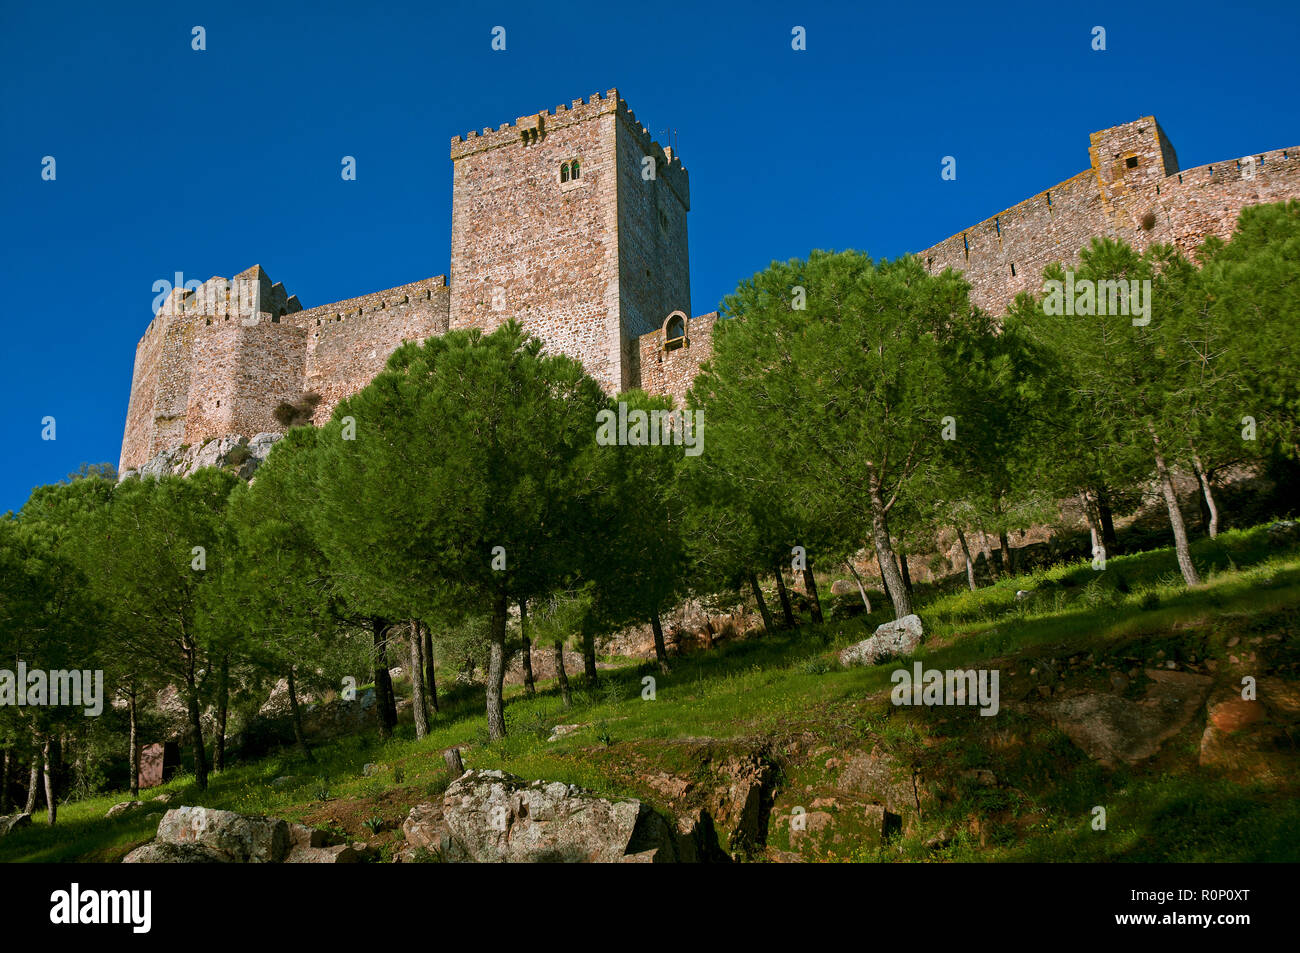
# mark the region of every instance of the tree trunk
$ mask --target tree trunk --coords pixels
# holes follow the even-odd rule
[[[217,722],[214,756],[214,770],[221,773],[224,769],[226,734],[229,700],[229,653],[223,653],[218,673],[218,699]]]
[[[878,483],[873,479],[870,488],[870,498],[873,538],[883,577],[886,581],[896,618],[901,618],[912,613],[911,598],[894,558],[894,554],[886,522],[885,506]]]
[[[426,671],[428,696],[427,700],[431,713],[431,717],[439,712],[435,665],[435,660],[431,627],[422,622],[418,622],[423,641],[423,653]]]
[[[129,745],[130,794],[132,800],[138,799],[139,789],[139,782],[140,754],[138,738],[138,708],[137,689],[132,685],[128,695]]]
[[[1176,555],[1180,570],[1188,587],[1200,585],[1200,580],[1191,559],[1188,540],[1177,498],[1161,447],[1159,438],[1153,429],[1149,429],[1153,442],[1154,454],[1161,490],[1166,502],[1171,526],[1174,535]]]
[[[1014,574],[1016,570],[1007,532],[1004,530],[999,532],[999,549],[1001,564],[1005,572]]]
[[[1103,545],[1108,552],[1118,552],[1118,544],[1113,519],[1113,513],[1108,496],[1104,490],[1099,490],[1096,495],[1096,508],[1100,526]]]
[[[48,824],[53,827],[56,822],[58,801],[56,792],[54,775],[58,753],[57,743],[50,736],[44,740],[43,755],[45,764],[44,771],[44,786],[47,805]]]
[[[527,630],[526,599],[519,599],[521,637],[523,646],[522,661],[526,694],[533,697],[536,693],[531,654],[531,641]]]
[[[1201,463],[1198,453],[1194,452],[1192,458],[1195,473],[1202,491],[1202,501],[1203,521],[1207,532],[1210,538],[1217,538],[1219,520],[1217,506],[1209,480]]]
[[[659,611],[656,607],[650,614],[650,619],[654,640],[656,656],[661,673],[668,675],[669,669],[668,659]]]
[[[904,585],[906,591],[910,597],[914,597],[913,583],[910,574],[908,562],[906,554],[899,554],[899,560],[900,572]]]
[[[773,569],[776,581],[777,590],[783,616],[783,623],[785,627],[791,629],[797,626],[793,615],[792,608],[787,588],[784,582],[781,563],[778,559],[774,564]]]
[[[846,560],[845,564],[856,583],[863,601],[866,613],[869,615],[872,611],[871,606],[866,590],[858,573],[852,564],[851,560]]]
[[[583,659],[587,688],[593,688],[599,684],[599,675],[596,660],[596,654],[594,636],[594,631],[584,622],[582,629]]]
[[[963,531],[959,525],[956,531],[964,555],[967,579],[970,591],[976,591],[977,587],[973,562],[967,540]]]
[[[1099,557],[1104,568],[1107,553],[1104,530],[1101,524],[1099,508],[1095,503],[1091,491],[1084,491],[1079,494],[1084,516],[1089,529],[1094,564]]]
[[[993,556],[987,535],[981,525],[978,529],[981,551],[985,559],[992,581],[996,583],[1000,577],[997,567],[994,562]]]
[[[200,790],[206,790],[208,781],[208,765],[202,735],[202,728],[197,685],[192,672],[187,674],[187,704],[190,726],[193,737],[195,780]]]
[[[770,636],[773,632],[773,621],[755,573],[751,571],[748,575],[751,586],[763,623],[766,634]]]
[[[8,814],[11,758],[10,749],[6,748],[0,751],[0,815]]]
[[[565,668],[564,655],[564,648],[562,639],[556,639],[553,646],[555,668],[558,682],[561,692],[564,710],[572,708],[572,700],[569,682]]]
[[[421,739],[427,736],[429,729],[429,720],[424,682],[424,666],[421,635],[419,622],[411,619],[408,624],[409,633],[408,637],[412,691],[412,704],[414,725],[417,739]]]
[[[818,595],[814,573],[810,565],[803,569],[805,588],[810,599],[812,610],[812,621],[816,624],[824,623],[824,618]]]
[[[290,666],[287,677],[288,693],[291,711],[291,718],[296,747],[308,762],[314,762],[314,758],[306,740],[302,724],[301,711],[296,689],[295,666]]]
[[[372,620],[374,654],[374,677],[379,733],[381,740],[390,738],[396,722],[396,714],[391,681],[388,671],[387,658],[387,645],[385,633],[386,623],[380,618],[375,616]]]
[[[495,741],[505,737],[506,733],[503,703],[503,684],[505,669],[506,653],[507,594],[503,586],[493,597],[490,639],[490,651],[486,687],[487,716],[490,740]]]
[[[25,805],[23,813],[30,814],[34,813],[37,801],[41,774],[42,762],[41,747],[34,746],[32,752],[32,760],[30,765],[29,778]]]
[[[459,748],[453,747],[444,751],[444,759],[449,773],[453,779],[459,778],[465,771]]]

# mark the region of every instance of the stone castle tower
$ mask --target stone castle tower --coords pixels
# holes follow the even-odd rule
[[[452,141],[453,201],[450,282],[443,276],[307,310],[257,265],[227,281],[215,276],[199,287],[172,291],[138,345],[119,471],[137,470],[157,454],[217,437],[283,430],[274,417],[275,406],[313,391],[321,396],[315,422],[326,420],[339,401],[374,379],[399,343],[470,326],[490,330],[513,317],[554,351],[574,356],[611,393],[638,386],[680,397],[708,354],[714,314],[691,320],[687,231],[689,177],[678,156],[655,142],[614,89]]]
[[[589,373],[614,392],[639,384],[637,339],[659,327],[670,312],[691,313],[686,215],[690,207],[688,174],[679,159],[653,141],[612,89],[604,99],[575,100],[570,107],[517,119],[514,124],[452,140],[453,184],[450,327],[492,329],[511,317],[553,347],[581,360]]]
[[[311,391],[321,396],[314,421],[327,420],[339,401],[374,379],[398,344],[469,326],[491,330],[512,317],[556,351],[578,358],[610,394],[633,387],[681,399],[711,349],[716,312],[691,319],[687,226],[689,177],[678,156],[656,143],[614,89],[451,141],[453,192],[450,283],[445,275],[307,310],[257,265],[236,276],[170,292],[137,346],[119,473],[137,470],[157,455],[219,437],[281,431],[274,409]],[[1052,262],[1072,262],[1094,236],[1121,237],[1140,250],[1157,241],[1175,245],[1190,257],[1209,234],[1227,239],[1243,206],[1300,197],[1300,149],[1284,149],[1186,170],[1153,116],[1091,134],[1090,168],[918,254],[929,269],[964,271],[975,303],[999,314],[1020,291],[1038,291],[1043,269]]]

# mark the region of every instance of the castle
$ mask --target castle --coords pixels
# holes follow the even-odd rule
[[[138,342],[119,471],[137,470],[156,454],[217,437],[282,431],[274,409],[311,391],[321,396],[313,421],[327,420],[338,402],[374,379],[398,344],[461,328],[493,329],[513,317],[555,351],[574,356],[611,393],[635,387],[681,400],[703,361],[710,357],[716,313],[691,316],[687,231],[689,175],[672,149],[657,144],[614,90],[451,140],[453,199],[450,273],[308,310],[256,265],[229,281],[216,276],[199,287],[173,289]],[[1019,291],[1037,291],[1046,264],[1073,261],[1094,235],[1122,237],[1140,250],[1155,241],[1174,244],[1189,256],[1211,233],[1227,239],[1243,206],[1300,197],[1300,152],[1293,148],[1185,170],[1153,116],[1091,134],[1091,168],[918,254],[930,271],[964,271],[976,303],[999,314]]]

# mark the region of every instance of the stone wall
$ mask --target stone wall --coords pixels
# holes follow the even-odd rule
[[[678,158],[655,144],[630,111],[622,109],[618,126],[618,250],[620,330],[625,346],[619,390],[645,384],[639,372],[639,340],[645,335],[654,333],[672,312],[691,313],[687,228],[687,215],[690,206],[688,177]],[[647,160],[655,165],[654,177],[646,179]]]
[[[450,296],[446,276],[439,276],[373,294],[303,311],[292,316],[292,320],[304,330],[307,349],[304,369],[299,385],[302,391],[319,393],[322,399],[315,412],[314,422],[318,425],[328,420],[339,400],[360,390],[381,371],[390,355],[405,341],[419,341],[447,332]]]
[[[306,311],[279,283],[273,284],[259,265],[228,281],[217,276],[192,291],[177,290],[165,301],[138,344],[119,471],[138,468],[158,453],[228,435],[280,432],[285,428],[273,417],[277,405],[315,389],[324,398],[316,411],[318,423],[326,420],[339,400],[365,386],[382,369],[388,357],[404,340],[420,340],[447,331],[449,295],[445,275]]]
[[[684,405],[686,393],[703,363],[713,354],[713,330],[719,316],[717,311],[685,321],[686,342],[672,350],[667,349],[666,325],[638,339],[641,388],[649,393],[671,395],[678,406]]]
[[[1300,197],[1300,150],[1289,149],[1257,154],[1254,169],[1236,159],[1181,171],[1174,149],[1152,116],[1091,134],[1091,168],[953,236],[918,254],[935,274],[947,267],[962,271],[972,286],[972,301],[995,313],[1002,313],[1018,292],[1040,292],[1043,268],[1054,262],[1073,263],[1095,235],[1123,239],[1141,251],[1154,242],[1173,244],[1191,258],[1211,233],[1227,240],[1243,207]]]

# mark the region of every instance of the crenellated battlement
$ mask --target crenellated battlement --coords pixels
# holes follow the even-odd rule
[[[585,101],[576,98],[569,106],[557,105],[553,111],[545,110],[517,118],[513,123],[502,123],[495,129],[486,126],[481,133],[472,130],[464,136],[451,137],[451,158],[455,160],[478,152],[510,145],[531,144],[530,137],[536,132],[536,141],[540,141],[549,133],[617,110],[621,101],[616,89],[610,89],[603,95],[593,94]]]

